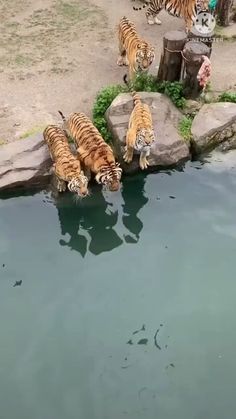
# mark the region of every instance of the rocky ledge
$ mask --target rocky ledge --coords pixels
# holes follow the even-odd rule
[[[47,146],[44,142],[42,134],[37,134],[27,138],[19,140],[0,146],[0,191],[18,187],[27,188],[38,186],[42,187],[49,181],[51,164],[52,165]],[[167,97],[158,93],[141,93],[142,100],[150,106],[153,118],[156,140],[152,147],[149,159],[151,169],[176,167],[191,157],[188,143],[181,138],[178,128],[183,115],[172,103]],[[197,155],[205,153],[214,149],[221,151],[236,149],[236,103],[213,103],[204,105],[198,110],[199,102],[191,103],[191,112],[197,113],[192,124],[192,145],[191,150]],[[106,116],[108,124],[113,136],[113,145],[125,174],[139,171],[138,156],[135,156],[133,162],[129,165],[125,164],[123,160],[126,133],[130,114],[133,108],[133,101],[130,94],[120,94],[113,102],[107,111]]]
[[[150,93],[142,92],[140,95],[144,103],[149,105],[152,113],[153,123],[155,132],[156,140],[152,147],[149,159],[150,165],[150,169],[165,168],[173,167],[179,165],[190,158],[189,148],[187,144],[181,137],[178,131],[178,127],[183,115],[166,96],[158,93]],[[129,118],[133,108],[133,100],[130,94],[123,93],[117,96],[108,109],[106,115],[107,122],[113,138],[113,145],[118,158],[125,173],[131,173],[139,171],[138,156],[134,156],[134,160],[131,164],[127,165],[123,160],[126,134],[128,126]]]
[[[204,104],[194,119],[191,130],[192,132],[192,143],[195,154],[201,154],[219,147],[223,151],[225,151],[236,148],[236,103],[221,102],[223,103],[218,103]]]
[[[2,145],[0,147],[0,190],[12,189],[18,187],[28,188],[34,186],[34,187],[43,185],[48,181],[50,166],[51,168],[51,159],[46,145],[41,134],[37,134],[25,139],[17,140],[8,144]]]

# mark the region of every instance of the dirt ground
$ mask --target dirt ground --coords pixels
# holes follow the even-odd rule
[[[171,29],[179,29],[184,28],[184,21],[170,16],[164,11],[160,15],[163,22],[161,26],[147,26],[143,11],[137,12],[133,11],[131,0],[20,0],[0,0],[0,14],[1,18],[0,27],[1,33],[0,56],[0,83],[1,87],[0,106],[0,143],[11,141],[41,130],[48,123],[59,121],[57,110],[61,110],[66,114],[75,111],[82,111],[90,115],[94,99],[98,91],[105,85],[122,82],[124,70],[116,65],[117,55],[117,38],[115,28],[121,16],[125,15],[135,22],[140,33],[143,37],[152,42],[156,50],[156,60],[152,67],[151,72],[156,73],[159,62],[162,45],[163,34]],[[213,70],[212,86],[214,90],[225,90],[233,86],[236,81],[235,59],[236,53],[236,43],[225,41],[214,44],[212,56]]]

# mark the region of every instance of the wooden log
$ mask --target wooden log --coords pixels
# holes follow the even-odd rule
[[[171,81],[171,82],[180,80],[182,61],[182,57],[181,53],[187,40],[187,36],[185,32],[186,31],[177,30],[168,32],[164,35],[163,42],[163,50],[161,58],[160,63],[157,79],[160,81]]]
[[[202,91],[202,87],[200,87],[197,78],[198,73],[203,61],[202,58],[203,55],[210,56],[210,50],[208,46],[201,42],[190,41],[185,44],[185,46],[183,51],[183,55],[185,63],[185,75],[183,85],[184,83],[184,96],[189,99],[195,99],[199,96]]]
[[[211,55],[212,51],[212,47],[214,36],[214,34],[213,33],[210,37],[204,36],[200,36],[195,33],[191,31],[188,34],[188,40],[191,41],[191,40],[201,42],[208,46],[208,48],[210,49],[209,58]]]
[[[232,10],[234,1],[232,0],[218,0],[218,3],[216,9],[216,13],[218,20],[219,24],[224,27],[229,26],[230,22],[230,18],[232,13]]]

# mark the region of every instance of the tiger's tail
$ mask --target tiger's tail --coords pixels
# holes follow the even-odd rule
[[[58,112],[60,115],[62,119],[62,125],[61,127],[63,130],[68,139],[69,139],[70,135],[70,133],[68,127],[68,123],[67,119],[63,113],[62,113],[59,109]]]
[[[124,82],[127,86],[133,98],[134,106],[135,106],[142,101],[141,100],[141,99],[137,92],[131,87],[133,86],[130,86],[130,84],[127,79],[127,74],[125,74],[123,78]]]
[[[60,115],[62,119],[63,123],[67,122],[66,121],[66,118],[63,113],[59,110],[58,111],[58,112]]]

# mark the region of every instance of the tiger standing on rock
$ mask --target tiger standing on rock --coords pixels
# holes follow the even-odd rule
[[[56,176],[57,182],[57,188],[59,192],[64,192],[66,189],[66,182],[70,192],[76,193],[79,197],[84,197],[88,195],[88,180],[81,169],[81,165],[80,162],[72,153],[65,133],[62,129],[55,125],[50,125],[45,128],[43,133],[44,139],[48,146],[52,161],[54,162],[53,167],[54,172]]]
[[[119,164],[115,160],[114,154],[110,146],[106,143],[97,129],[86,115],[82,113],[73,113],[67,120],[60,110],[59,112],[64,122],[64,129],[69,132],[75,142],[79,159],[82,161],[85,167],[95,174],[95,178],[97,182],[105,186],[108,190],[113,191],[119,190],[122,171]]]
[[[133,98],[134,106],[133,110],[130,117],[129,122],[128,130],[126,136],[126,151],[123,157],[125,162],[130,163],[133,158],[134,149],[140,153],[139,165],[142,170],[146,169],[149,165],[147,158],[150,153],[150,149],[155,140],[151,111],[147,104],[142,103],[140,96],[134,91],[130,89]],[[128,86],[127,79],[127,74],[124,77],[124,81]]]
[[[129,65],[129,76],[131,81],[134,77],[136,72],[141,71],[147,71],[155,58],[154,49],[149,43],[140,38],[136,30],[135,26],[130,20],[125,17],[123,17],[120,21],[118,29],[119,45],[119,49],[120,55],[117,62],[119,66],[125,65]]]
[[[191,30],[192,26],[197,14],[202,11],[208,11],[208,4],[209,0],[150,0],[148,1],[144,1],[144,5],[141,7],[133,7],[133,9],[137,11],[143,8],[148,7],[146,13],[147,22],[151,25],[155,23],[159,25],[162,23],[157,17],[161,10],[164,9],[170,14],[175,16],[184,18],[186,23],[186,30],[187,32]]]

